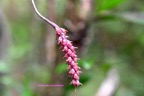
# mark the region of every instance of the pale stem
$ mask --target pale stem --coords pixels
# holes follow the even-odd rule
[[[32,4],[34,8],[35,11],[39,17],[48,23],[54,28],[61,28],[59,26],[45,17],[39,12],[35,4],[34,0],[32,0]]]

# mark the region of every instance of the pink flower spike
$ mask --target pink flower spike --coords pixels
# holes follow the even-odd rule
[[[60,28],[64,33],[65,35],[68,31],[63,28]]]
[[[69,49],[67,53],[67,54],[72,55],[73,52]]]
[[[67,44],[68,47],[72,47],[72,45],[71,41],[68,41]]]
[[[75,85],[76,87],[80,85],[83,85],[77,80],[75,83]]]
[[[73,52],[71,55],[72,58],[77,58],[77,54],[76,56]]]
[[[69,72],[69,74],[73,75],[74,73],[75,75],[75,70],[73,69],[72,68]]]
[[[75,73],[79,75],[79,74],[83,72],[80,71],[78,71]]]
[[[66,53],[64,57],[67,58],[68,58],[68,55]]]
[[[74,74],[74,79],[79,80],[79,76],[76,74]]]
[[[71,63],[72,62],[72,58],[70,57],[68,57],[68,59],[66,61]]]
[[[66,35],[65,37],[66,33],[65,35],[66,32],[64,32],[64,29],[60,29],[56,28],[57,34],[57,38],[61,37],[62,39],[62,43],[58,43],[62,46],[63,50],[64,54],[65,52],[65,56],[64,56],[66,59],[66,61],[68,65],[68,67],[69,71],[70,69],[69,74],[72,79],[71,85],[72,84],[76,87],[80,85],[79,79],[79,75],[80,71],[79,72],[80,67],[78,67],[77,62],[77,56],[75,50],[76,47],[73,46],[71,42],[72,41],[67,40]]]
[[[66,51],[64,52],[68,51],[67,45],[66,47],[65,45],[62,51]]]
[[[73,61],[72,60],[71,65],[73,67],[78,65]]]
[[[70,84],[71,84],[75,85],[76,83],[75,79],[74,81],[73,79]]]
[[[65,38],[63,41],[63,46],[66,46],[67,44],[67,40]]]
[[[60,36],[58,39],[58,44],[62,43],[62,38]]]
[[[71,68],[71,66],[69,64],[68,67],[69,71]]]

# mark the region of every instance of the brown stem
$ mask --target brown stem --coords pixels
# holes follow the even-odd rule
[[[48,23],[54,28],[61,28],[59,26],[45,17],[41,14],[40,13],[37,8],[35,4],[34,0],[32,0],[32,4],[34,8],[35,11],[39,17]]]

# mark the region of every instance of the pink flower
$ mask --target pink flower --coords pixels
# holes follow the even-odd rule
[[[79,71],[80,67],[78,67],[77,59],[78,60],[75,50],[75,48],[72,44],[71,41],[68,40],[66,34],[67,31],[66,30],[62,28],[58,28],[56,27],[55,29],[57,33],[58,44],[63,48],[63,52],[65,53],[65,56],[64,56],[66,60],[66,62],[68,65],[68,67],[69,71],[70,69],[69,74],[72,79],[71,84],[72,84],[76,87],[79,87],[77,86],[82,85],[79,81],[79,73],[80,75],[81,71]]]

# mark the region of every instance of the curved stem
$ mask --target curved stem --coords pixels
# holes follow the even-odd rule
[[[59,26],[45,17],[41,14],[40,13],[37,8],[35,4],[34,0],[32,0],[32,4],[34,8],[35,11],[39,17],[48,23],[54,28],[61,28]]]

